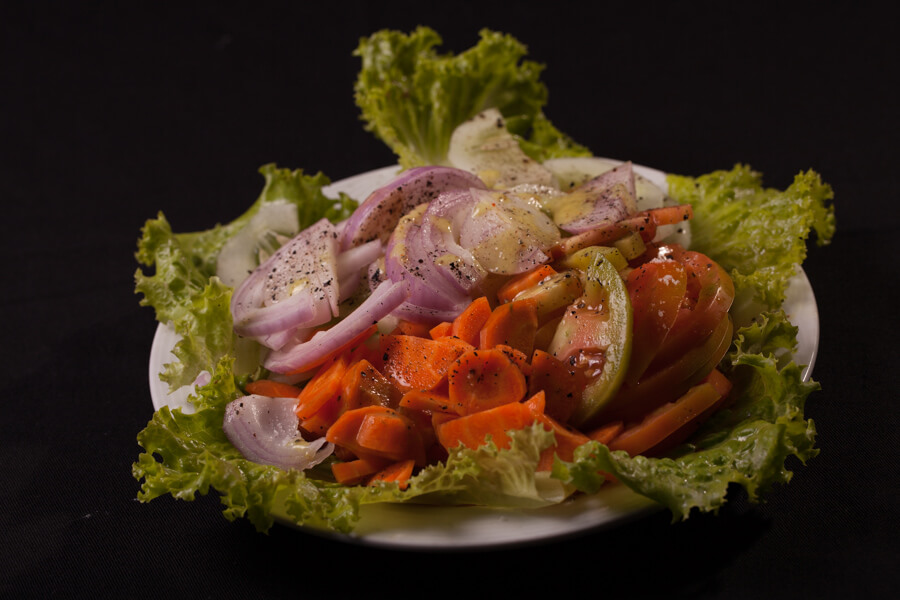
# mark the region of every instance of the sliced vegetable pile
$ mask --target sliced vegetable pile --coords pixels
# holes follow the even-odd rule
[[[437,34],[423,27],[412,34],[378,32],[359,46],[363,64],[355,93],[369,127],[396,151],[406,169],[357,205],[351,198],[328,199],[321,191],[328,178],[264,166],[266,185],[254,207],[233,223],[195,234],[174,234],[162,215],[145,225],[137,258],[156,273],[137,272],[137,291],[181,337],[163,377],[173,389],[194,383],[193,413],[161,408],[137,439],[145,450],[134,467],[144,501],[166,493],[188,500],[215,487],[230,517],[247,516],[263,531],[277,513],[304,524],[350,532],[364,503],[405,501],[535,507],[559,502],[575,493],[593,493],[613,479],[663,504],[677,517],[720,507],[731,482],[743,485],[752,499],[767,486],[791,478],[783,463],[790,454],[805,460],[815,455],[813,424],[802,415],[805,398],[818,384],[802,381],[799,366],[787,361],[797,333],[780,307],[788,280],[805,255],[805,240],[813,229],[824,244],[835,229],[830,189],[814,172],[802,173],[785,192],[763,188],[759,175],[742,166],[696,178],[669,176],[667,191],[637,173],[631,164],[600,160],[551,126],[540,110],[546,97],[535,63],[520,62],[525,48],[507,36],[484,31],[480,44],[459,56],[436,54]]]

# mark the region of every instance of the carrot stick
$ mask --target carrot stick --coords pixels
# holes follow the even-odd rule
[[[490,409],[505,404],[517,402],[523,398],[526,392],[526,383],[524,375],[501,350],[491,349],[489,350],[472,350],[459,357],[448,374],[449,394],[451,405],[461,407],[461,414],[466,415]]]
[[[502,285],[497,293],[498,300],[502,303],[506,303],[510,302],[521,292],[537,285],[545,279],[557,273],[550,265],[542,265],[531,271],[514,276]]]
[[[722,397],[711,383],[703,383],[693,387],[676,401],[663,405],[650,414],[641,422],[626,429],[608,444],[610,450],[624,450],[633,456],[653,450],[653,454],[658,454],[663,448],[667,449],[680,442],[696,429],[700,423],[698,417],[703,414]]]
[[[479,338],[481,330],[491,315],[491,307],[486,297],[480,297],[473,301],[468,306],[453,322],[451,327],[450,334],[474,346],[478,345]]]
[[[372,476],[392,463],[387,459],[372,457],[365,457],[343,462],[336,462],[331,465],[332,472],[337,482],[344,485],[351,485],[359,483],[366,478]]]
[[[433,327],[429,332],[431,338],[436,340],[443,337],[449,336],[452,327],[452,323],[445,321]]]
[[[298,397],[301,391],[298,387],[288,384],[264,379],[248,383],[245,387],[245,391],[249,394],[255,394],[270,397]]]
[[[414,462],[411,458],[406,460],[392,463],[373,475],[367,482],[370,486],[375,484],[379,481],[395,482],[399,485],[400,489],[406,489],[414,467]]]
[[[621,421],[613,421],[597,428],[587,433],[589,438],[602,444],[607,445],[624,430],[624,423]]]
[[[535,335],[538,327],[536,303],[533,299],[527,299],[512,302],[498,306],[491,314],[481,331],[479,348],[486,349],[499,345],[510,346],[522,352],[527,356],[531,356],[534,346]]]
[[[536,415],[536,419],[543,423],[546,429],[554,433],[556,445],[543,451],[537,468],[538,471],[551,470],[554,460],[554,455],[565,461],[573,461],[575,449],[591,440],[587,436],[573,429],[566,427],[554,419],[545,414]]]
[[[298,397],[298,404],[295,412],[301,420],[309,418],[314,414],[328,401],[336,397],[341,391],[340,384],[347,367],[347,362],[345,356],[341,355],[334,360],[321,366],[317,373],[301,391]]]

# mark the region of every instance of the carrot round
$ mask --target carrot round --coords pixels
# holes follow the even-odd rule
[[[255,394],[270,397],[286,398],[293,397],[298,397],[301,391],[298,387],[286,383],[263,379],[248,383],[245,387],[245,391],[250,394]]]
[[[536,302],[532,299],[526,299],[501,305],[492,311],[480,334],[480,348],[487,349],[499,345],[510,346],[522,352],[527,356],[531,355],[534,348],[534,341],[538,326],[538,320]]]
[[[404,392],[412,389],[431,390],[438,386],[444,379],[456,359],[472,347],[464,341],[450,337],[435,340],[410,336],[399,335],[387,337],[382,358],[383,366],[382,373],[399,389]]]
[[[466,415],[490,409],[505,404],[519,402],[526,394],[526,383],[524,375],[502,350],[496,349],[472,350],[459,357],[448,374],[449,396],[451,404],[461,408],[461,414]]]

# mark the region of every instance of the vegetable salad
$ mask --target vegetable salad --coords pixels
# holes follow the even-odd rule
[[[133,468],[144,502],[164,494],[188,500],[213,488],[220,494],[226,518],[248,517],[260,531],[271,527],[276,511],[300,524],[350,532],[366,503],[399,502],[537,507],[622,484],[664,505],[678,518],[722,506],[729,484],[743,485],[750,498],[791,478],[784,461],[792,454],[804,462],[816,454],[814,424],[804,416],[804,400],[819,384],[801,379],[801,367],[788,360],[798,333],[782,309],[787,283],[805,257],[809,234],[824,245],[835,232],[831,189],[814,171],[801,172],[786,190],[765,188],[760,174],[743,165],[697,177],[668,175],[666,190],[643,178],[630,163],[600,159],[547,121],[540,65],[524,59],[525,47],[510,36],[484,30],[478,45],[458,55],[437,53],[438,33],[423,27],[409,34],[383,30],[360,42],[361,69],[354,92],[367,127],[396,152],[401,166],[396,178],[366,198],[326,197],[327,176],[265,165],[263,191],[243,216],[203,232],[175,233],[163,214],[147,222],[138,241],[136,291],[181,337],[161,378],[174,390],[193,385],[192,413],[162,407],[137,437],[143,450]]]

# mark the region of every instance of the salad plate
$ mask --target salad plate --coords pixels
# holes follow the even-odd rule
[[[384,503],[365,505],[360,509],[360,519],[351,535],[304,527],[314,534],[367,545],[411,549],[451,549],[482,548],[539,542],[594,531],[626,522],[661,509],[661,505],[620,485],[607,485],[598,494],[577,496],[557,505],[535,509],[503,509],[463,506],[440,506]],[[815,361],[819,336],[819,319],[814,293],[804,271],[800,267],[788,286],[784,309],[798,332],[794,362],[803,366],[802,379],[809,380]],[[175,360],[171,351],[179,337],[169,325],[159,324],[151,347],[149,365],[149,384],[154,410],[166,406],[192,412],[192,407],[187,400],[192,391],[192,386],[186,386],[170,393],[167,386],[159,377],[164,365]],[[334,197],[341,191],[361,202],[374,190],[391,181],[401,168],[393,165],[340,180],[323,189],[327,196]],[[665,172],[634,164],[634,171],[665,191],[667,187]],[[280,523],[296,526],[276,510],[274,516]],[[590,159],[614,166],[622,162],[610,159]]]

